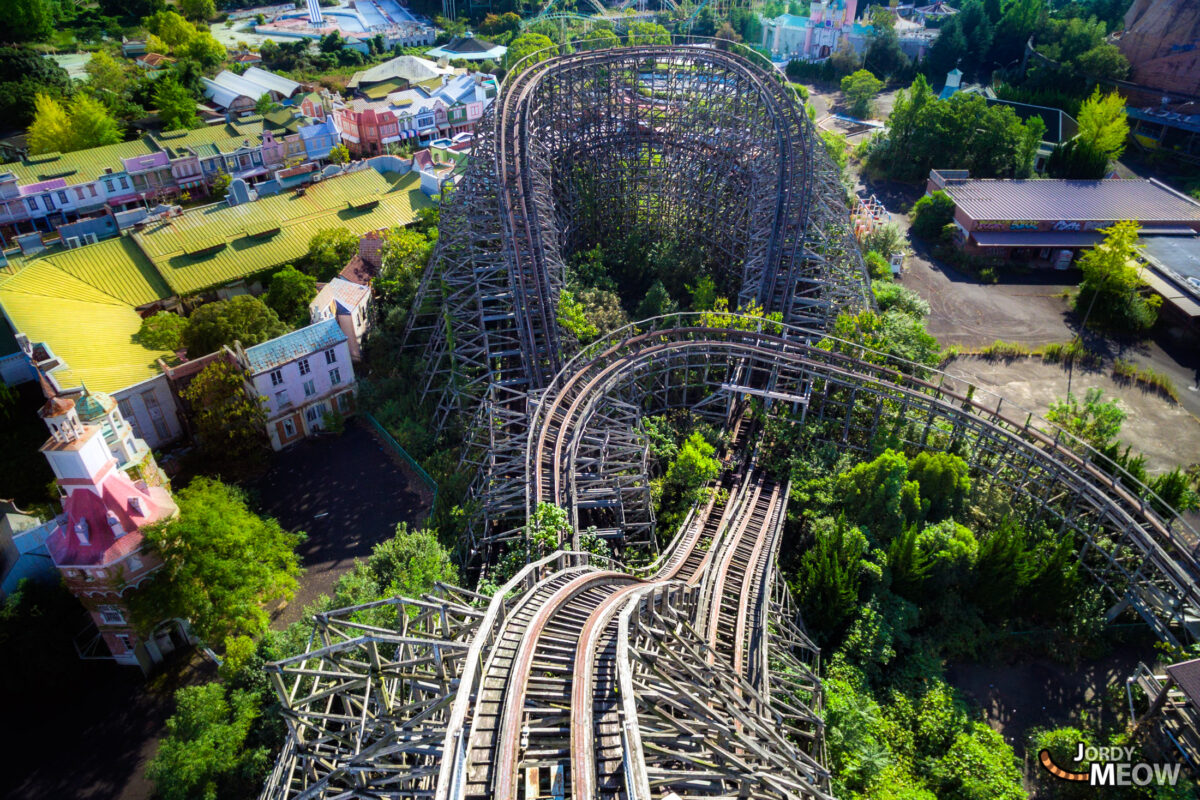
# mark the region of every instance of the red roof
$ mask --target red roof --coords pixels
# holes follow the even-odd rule
[[[58,565],[102,565],[116,561],[140,549],[143,538],[139,528],[173,515],[177,508],[167,492],[160,488],[143,488],[135,484],[122,472],[112,469],[99,486],[99,494],[86,487],[72,491],[62,503],[68,520],[48,538],[47,546]],[[83,545],[76,534],[76,525],[86,520],[89,544]],[[110,511],[126,533],[119,538],[114,535],[109,519]],[[137,497],[141,510],[134,509],[131,499]]]

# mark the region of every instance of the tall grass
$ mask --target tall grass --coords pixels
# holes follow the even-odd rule
[[[1173,382],[1169,377],[1148,367],[1139,367],[1136,363],[1119,358],[1113,363],[1112,374],[1113,378],[1119,382],[1129,384],[1135,383],[1150,391],[1154,391],[1178,404],[1179,398],[1178,391]]]

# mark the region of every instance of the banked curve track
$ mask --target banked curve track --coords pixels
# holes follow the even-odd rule
[[[777,81],[731,53],[677,46],[580,53],[531,65],[506,83],[480,151],[492,171],[467,172],[460,193],[494,200],[501,226],[478,239],[441,238],[445,249],[468,248],[480,334],[498,345],[456,362],[457,385],[491,386],[474,413],[488,437],[480,484],[525,514],[544,501],[565,508],[576,532],[591,525],[628,555],[637,552],[626,532],[648,494],[641,418],[683,408],[730,432],[719,475],[657,558],[639,569],[578,551],[579,539],[526,566],[489,598],[442,584],[419,599],[402,598],[321,614],[308,653],[269,666],[289,727],[288,741],[264,790],[263,798],[585,798],[828,797],[818,659],[774,566],[789,492],[758,460],[755,404],[811,430],[812,441],[868,454],[884,439],[892,445],[967,453],[978,497],[1004,496],[1013,514],[1081,541],[1080,562],[1108,591],[1116,612],[1131,606],[1166,640],[1186,639],[1200,617],[1195,533],[1174,516],[1156,513],[1131,477],[1100,466],[1102,457],[1030,415],[949,376],[826,339],[821,315],[784,316],[807,327],[730,314],[682,315],[638,323],[572,353],[554,315],[562,280],[562,247],[576,223],[555,212],[554,158],[565,153],[648,142],[703,153],[716,139],[670,125],[671,82],[715,92],[696,64],[715,65],[724,102],[740,102],[734,83],[744,80],[757,113],[767,116],[773,174],[770,208],[746,223],[763,238],[743,252],[743,289],[769,309],[798,309],[830,287],[842,303],[857,291],[826,258],[830,238],[813,234],[822,181],[805,116],[786,103]],[[604,99],[637,110],[616,130],[585,140],[554,132],[581,112],[576,91],[614,70],[634,71],[653,101],[609,90]],[[453,284],[434,266],[426,283]],[[462,321],[448,305],[442,331]],[[653,558],[653,537],[637,540]]]

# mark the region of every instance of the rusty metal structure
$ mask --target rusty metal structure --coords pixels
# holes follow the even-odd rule
[[[758,443],[763,414],[801,426],[809,442],[869,454],[885,447],[956,452],[970,465],[973,498],[1027,524],[1044,524],[1077,545],[1081,565],[1105,589],[1115,615],[1132,607],[1164,641],[1179,643],[1200,634],[1197,534],[1134,479],[1073,437],[959,378],[831,339],[825,333],[831,315],[869,302],[840,189],[799,108],[772,75],[738,54],[692,44],[577,53],[527,65],[505,84],[486,134],[444,205],[439,249],[423,281],[409,335],[427,356],[427,392],[441,425],[462,424],[479,477],[471,489],[482,511],[470,546],[477,563],[493,558],[543,502],[564,508],[576,537],[557,552],[526,565],[489,597],[442,585],[423,598],[400,598],[320,615],[308,652],[270,667],[290,735],[262,796],[266,800],[305,798],[500,798],[829,798],[818,653],[775,566],[790,487],[763,468]],[[644,320],[581,346],[556,320],[566,255],[597,225],[606,231],[651,224],[684,228],[728,260],[743,305],[758,304],[778,317],[707,312]],[[643,418],[682,408],[729,432],[720,473],[659,553],[651,508]],[[627,563],[581,551],[580,531],[591,528],[608,540]],[[604,186],[603,203],[578,189]]]

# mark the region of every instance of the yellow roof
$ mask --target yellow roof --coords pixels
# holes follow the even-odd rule
[[[44,342],[65,366],[52,374],[62,387],[74,387],[86,384],[90,389],[111,393],[157,375],[156,359],[173,355],[168,352],[148,349],[132,341],[142,322],[136,308],[168,294],[164,284],[145,260],[135,258],[136,247],[120,237],[82,248],[11,261],[16,274],[0,275],[0,304],[14,329],[28,336],[32,342]]]
[[[417,209],[434,205],[420,190],[420,176],[412,172],[394,182],[371,168],[308,186],[304,194],[287,193],[232,207],[222,205],[162,221],[133,236],[175,294],[187,295],[257,274],[298,259],[306,253],[311,237],[322,228],[343,227],[356,234],[412,223]],[[366,197],[380,200],[377,206],[357,210],[353,207]]]

